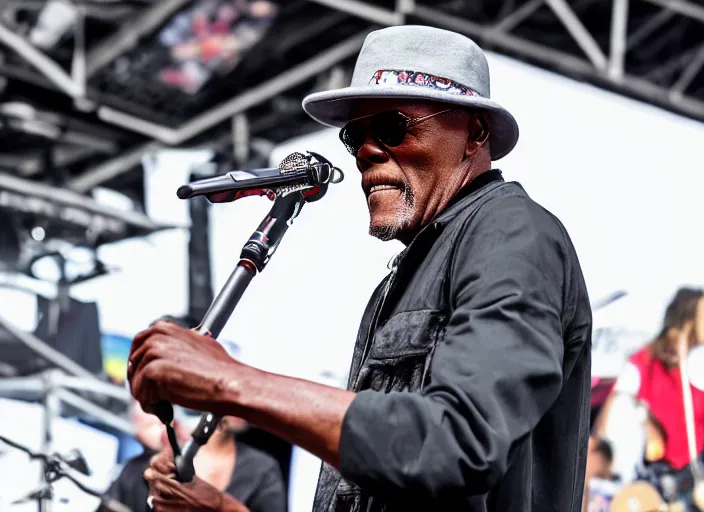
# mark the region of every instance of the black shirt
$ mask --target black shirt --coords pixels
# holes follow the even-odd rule
[[[324,464],[316,495],[314,512],[390,512],[414,510],[453,512],[580,512],[589,428],[590,390],[591,312],[586,287],[575,250],[562,223],[530,198],[518,183],[505,183],[499,171],[489,171],[470,184],[434,221],[427,225],[402,254],[394,271],[377,289],[365,313],[353,357],[348,387],[357,393],[343,421],[340,444],[340,471]]]
[[[279,465],[274,458],[265,453],[245,444],[237,442],[235,467],[231,481],[225,492],[242,502],[253,512],[286,512],[286,492]],[[107,496],[121,502],[135,512],[148,512],[147,500],[149,495],[148,485],[143,478],[143,474],[155,452],[146,449],[143,454],[128,461],[117,478],[109,488]]]

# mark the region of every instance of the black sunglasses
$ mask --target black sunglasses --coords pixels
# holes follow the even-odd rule
[[[392,110],[361,117],[350,121],[341,128],[339,135],[340,139],[351,155],[356,157],[358,152],[364,144],[367,138],[367,124],[363,120],[368,119],[369,133],[375,141],[387,147],[397,147],[403,142],[408,132],[409,128],[438,115],[452,111],[457,108],[451,108],[418,118],[411,118],[400,112]]]

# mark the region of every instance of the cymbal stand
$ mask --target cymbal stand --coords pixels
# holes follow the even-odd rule
[[[41,510],[49,510],[43,507],[50,506],[53,498],[53,489],[52,484],[62,478],[67,478],[82,491],[101,500],[101,510],[107,510],[113,512],[132,512],[125,505],[106,496],[102,493],[92,488],[82,481],[78,471],[73,468],[59,454],[37,454],[25,447],[1,435],[0,442],[4,443],[27,454],[32,459],[38,459],[42,461],[43,467],[43,476],[45,483],[40,489],[31,493],[27,496],[12,503],[17,504],[37,499]]]
[[[134,428],[130,422],[106,410],[73,392],[81,391],[105,395],[127,402],[129,401],[129,393],[125,388],[102,382],[94,378],[88,379],[67,375],[60,370],[48,370],[39,377],[27,377],[0,380],[0,396],[4,392],[30,391],[40,396],[44,411],[41,455],[32,454],[32,458],[39,459],[42,463],[41,482],[42,486],[41,490],[33,494],[33,499],[37,499],[39,512],[51,512],[53,496],[51,484],[55,479],[55,462],[51,458],[53,440],[52,427],[54,419],[61,416],[62,402],[67,404],[99,419],[104,423],[131,435],[134,435]],[[16,447],[14,443],[6,443]]]

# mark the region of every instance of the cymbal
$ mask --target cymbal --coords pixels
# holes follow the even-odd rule
[[[664,500],[653,486],[643,481],[627,484],[613,497],[610,507],[610,512],[657,512],[663,509],[666,504]]]

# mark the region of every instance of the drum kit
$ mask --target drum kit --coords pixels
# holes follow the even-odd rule
[[[679,348],[680,356],[687,363],[681,365],[681,377],[685,406],[685,418],[690,456],[690,463],[683,471],[666,473],[656,477],[658,485],[651,483],[653,479],[634,481],[619,487],[611,482],[596,480],[590,483],[588,512],[692,512],[697,511],[704,512],[704,473],[701,459],[696,449],[693,403],[691,393],[691,386],[704,391],[704,347],[698,347],[687,351],[688,347],[681,344]],[[683,480],[688,480],[684,485]]]
[[[687,504],[683,500],[679,500],[672,502],[667,502],[657,490],[654,485],[644,481],[636,481],[628,484],[621,488],[612,498],[608,510],[611,512],[690,512],[696,509],[688,508]],[[696,506],[698,510],[704,510],[704,487],[701,480],[694,487],[692,491],[691,503]]]

